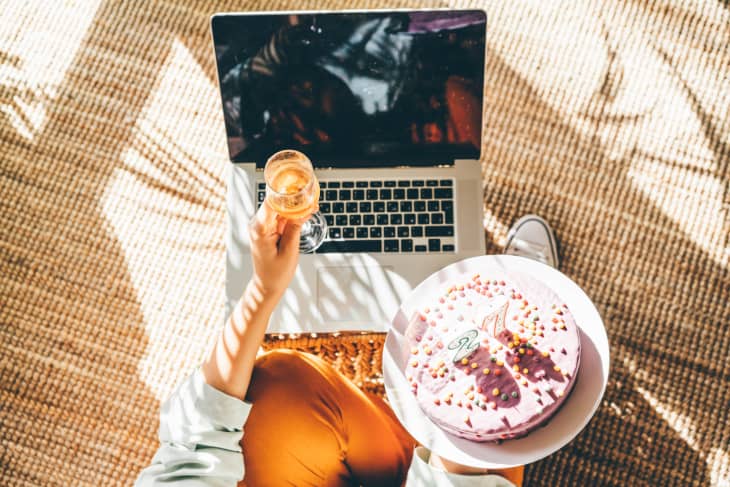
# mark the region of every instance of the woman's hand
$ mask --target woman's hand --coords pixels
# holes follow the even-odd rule
[[[262,296],[278,301],[286,290],[294,275],[298,263],[301,226],[306,220],[288,220],[280,217],[265,200],[251,221],[250,231],[251,252],[254,270],[252,282]]]

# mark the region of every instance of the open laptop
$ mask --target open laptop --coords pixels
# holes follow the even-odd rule
[[[239,299],[252,273],[247,225],[264,198],[263,165],[270,155],[284,148],[298,149],[310,157],[321,185],[320,208],[328,223],[328,238],[314,254],[302,255],[292,284],[272,317],[268,332],[317,332],[351,330],[385,331],[404,297],[428,275],[453,262],[485,252],[480,164],[486,29],[486,13],[478,10],[394,10],[383,11],[234,13],[213,15],[211,24],[232,170],[228,187],[227,274],[227,315]]]

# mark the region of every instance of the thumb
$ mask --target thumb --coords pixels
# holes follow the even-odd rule
[[[279,242],[279,254],[290,254],[299,252],[299,246],[302,222],[293,220],[287,220]]]

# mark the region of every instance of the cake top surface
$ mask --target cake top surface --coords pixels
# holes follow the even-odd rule
[[[580,360],[580,336],[572,314],[555,292],[540,282],[520,273],[493,272],[488,275],[466,274],[458,276],[442,289],[436,290],[413,316],[406,332],[407,355],[406,376],[422,408],[433,421],[451,433],[478,441],[513,438],[521,435],[545,421],[563,401],[575,380]]]

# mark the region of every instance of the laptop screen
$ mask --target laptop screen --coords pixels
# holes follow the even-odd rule
[[[430,11],[257,14],[226,14],[213,16],[212,29],[230,158],[235,162],[256,162],[260,168],[271,154],[285,148],[298,149],[308,155],[316,167],[378,167],[452,164],[455,159],[478,159],[480,155],[486,25],[486,14],[480,10],[457,11]]]

